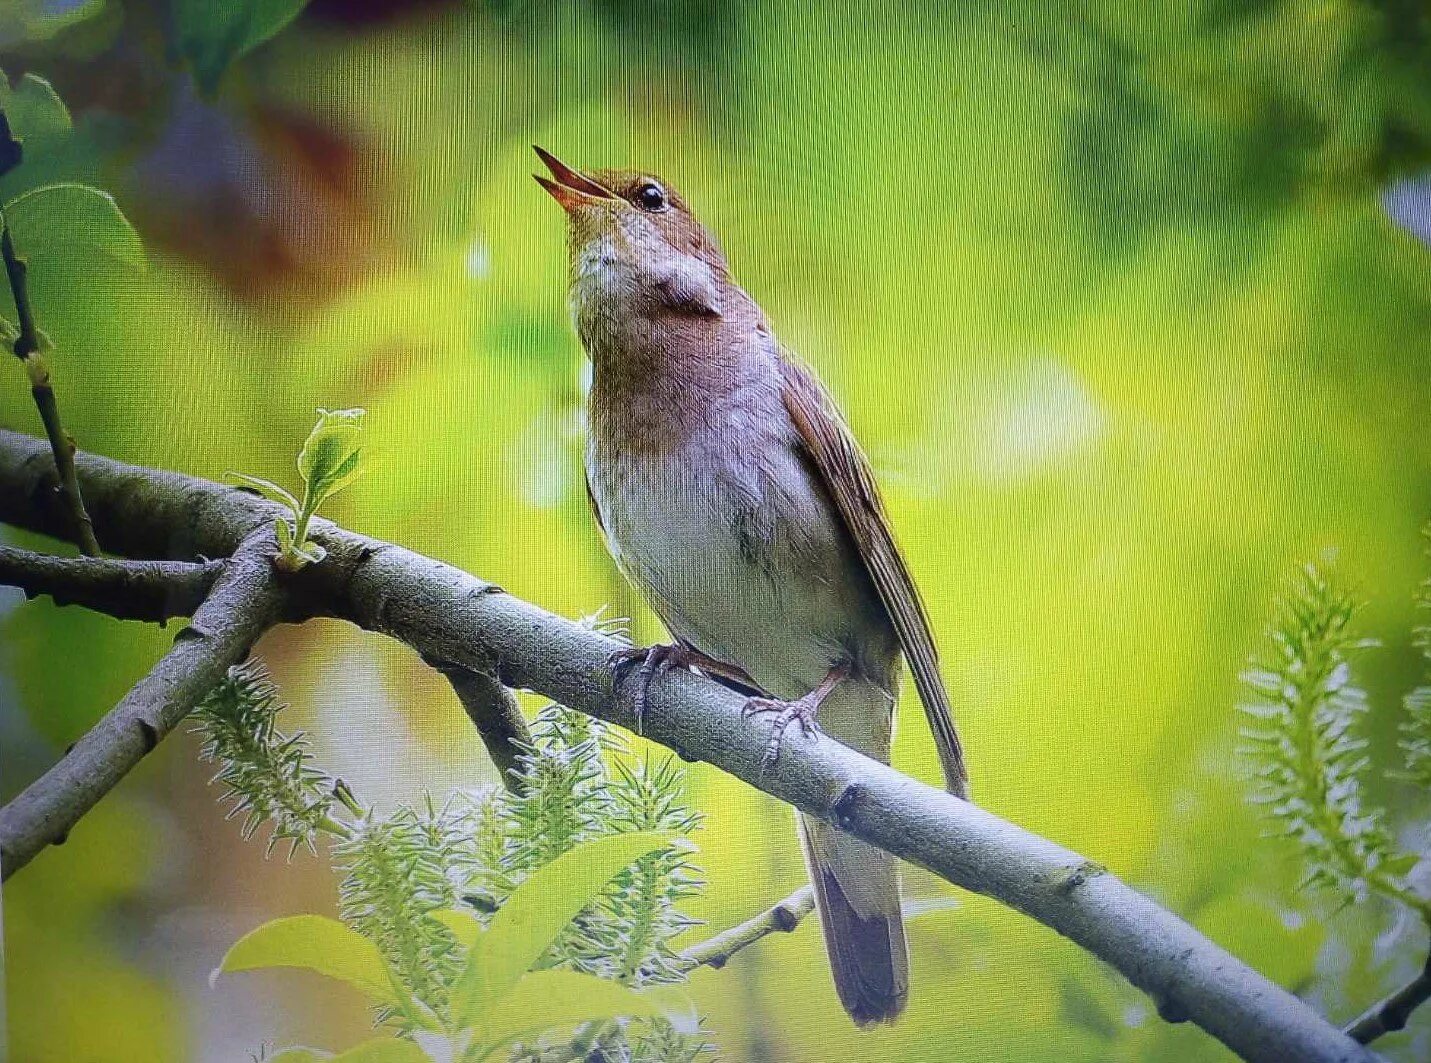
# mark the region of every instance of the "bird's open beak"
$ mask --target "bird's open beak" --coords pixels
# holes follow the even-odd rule
[[[565,164],[541,147],[533,145],[534,150],[552,174],[553,180],[534,174],[534,179],[568,212],[579,206],[589,204],[594,200],[614,200],[618,198],[609,190]]]

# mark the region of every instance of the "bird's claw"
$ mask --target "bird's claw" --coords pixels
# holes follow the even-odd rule
[[[614,652],[607,658],[614,684],[619,685],[623,683],[633,668],[637,668],[636,675],[637,684],[633,696],[633,711],[636,733],[642,734],[648,691],[654,681],[673,667],[689,667],[691,662],[681,646],[661,644],[649,647],[625,647]]]
[[[772,769],[777,762],[785,732],[792,723],[798,723],[802,734],[808,737],[817,732],[816,717],[820,702],[809,694],[791,701],[762,697],[753,697],[748,699],[742,709],[742,715],[747,718],[757,714],[774,713],[771,735],[762,759],[762,773]]]

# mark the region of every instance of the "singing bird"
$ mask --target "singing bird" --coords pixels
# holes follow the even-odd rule
[[[536,147],[552,177],[535,177],[566,212],[570,255],[570,303],[574,324],[593,366],[585,463],[589,497],[609,551],[669,629],[674,644],[624,652],[613,664],[638,667],[635,699],[638,721],[650,681],[670,667],[693,667],[750,688],[749,711],[775,713],[768,758],[778,756],[780,736],[791,723],[809,730],[818,711],[822,731],[887,764],[902,654],[907,659],[938,748],[948,790],[965,797],[967,774],[926,613],[888,523],[868,461],[814,374],[781,347],[759,305],[733,280],[718,245],[671,186],[653,174],[620,170],[577,171]],[[907,1003],[909,975],[896,859],[828,823],[800,814],[798,826],[838,996],[857,1025],[894,1021]]]

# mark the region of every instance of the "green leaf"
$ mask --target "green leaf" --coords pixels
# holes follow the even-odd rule
[[[140,269],[145,265],[142,245],[138,235],[110,195],[92,187],[72,182],[42,186],[22,193],[4,206],[5,221],[11,230],[17,251],[22,256],[33,257],[55,254],[74,256],[79,252],[95,252]]]
[[[294,543],[294,531],[289,521],[283,518],[276,518],[275,523],[275,533],[282,556],[293,553]]]
[[[366,1042],[340,1053],[332,1058],[331,1063],[431,1063],[431,1057],[412,1041],[396,1038],[378,1038]]]
[[[1390,857],[1383,861],[1380,869],[1396,877],[1403,877],[1411,872],[1421,861],[1422,857],[1415,853],[1401,853]]]
[[[268,1059],[265,1063],[431,1063],[431,1058],[424,1051],[411,1041],[391,1037],[372,1039],[337,1054],[301,1047],[287,1049]]]
[[[285,506],[293,511],[295,515],[300,511],[301,506],[298,500],[288,491],[274,482],[258,477],[236,472],[227,472],[224,477],[231,482],[254,491],[269,500]]]
[[[449,930],[463,948],[471,949],[482,932],[481,924],[473,912],[463,909],[445,909],[429,913],[429,917],[438,922]]]
[[[404,1003],[395,989],[378,947],[359,933],[334,919],[316,915],[300,915],[275,919],[262,925],[243,937],[230,948],[219,968],[222,973],[273,967],[305,968],[352,985],[378,1003],[400,1006]]]
[[[4,111],[14,136],[34,147],[38,141],[62,135],[71,129],[71,117],[65,105],[48,81],[32,73],[26,73],[12,89],[0,70],[0,110]]]
[[[303,545],[294,545],[291,552],[304,563],[318,564],[326,558],[326,548],[320,545],[305,541]]]
[[[195,80],[205,95],[214,96],[226,69],[238,59],[274,36],[294,20],[306,5],[307,0],[172,0],[173,22],[178,50],[190,63]]]
[[[334,411],[319,409],[319,420],[305,442],[298,459],[298,469],[308,487],[307,502],[311,511],[316,511],[320,503],[338,492],[358,475],[362,422],[367,412],[360,408]]]
[[[670,839],[656,833],[634,833],[597,839],[575,847],[530,875],[508,898],[470,951],[467,965],[453,990],[453,1013],[461,1024],[474,1025],[516,985],[519,979],[532,967],[568,924],[588,905],[612,877],[647,853],[670,845]]]
[[[679,1027],[690,1028],[694,1021],[693,1005],[685,995],[664,987],[660,990],[637,990],[594,975],[564,970],[546,970],[526,974],[498,1005],[489,1019],[478,1031],[478,1040],[487,1047],[558,1027],[571,1027],[587,1022],[623,1018],[667,1018]]]

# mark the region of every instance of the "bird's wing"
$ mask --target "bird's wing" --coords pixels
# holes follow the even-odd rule
[[[961,742],[953,719],[949,699],[940,671],[939,659],[924,606],[891,531],[869,464],[825,390],[806,367],[789,358],[781,357],[783,400],[812,466],[831,497],[886,610],[907,659],[938,750],[948,790],[962,797],[967,793],[967,776]]]

